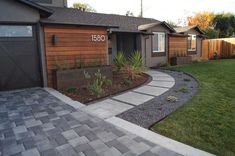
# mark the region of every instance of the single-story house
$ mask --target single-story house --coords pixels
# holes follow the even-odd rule
[[[77,9],[67,8],[66,4],[66,0],[1,0],[0,5],[0,90],[7,90],[31,87],[46,86],[53,87],[54,82],[53,75],[54,70],[62,66],[68,68],[78,64],[80,65],[87,64],[93,64],[97,63],[103,65],[111,64],[118,51],[123,51],[128,58],[133,51],[141,51],[144,64],[149,67],[155,66],[160,63],[167,63],[169,59],[169,49],[175,50],[178,45],[178,39],[183,37],[183,44],[187,46],[189,42],[193,45],[189,51],[190,54],[196,54],[200,55],[200,47],[199,40],[195,43],[188,39],[188,35],[195,33],[199,38],[202,33],[196,27],[184,32],[177,33],[178,29],[174,29],[166,23],[154,19],[115,15],[85,12]],[[195,46],[196,45],[196,52],[191,52]]]
[[[191,56],[192,56],[193,59],[197,59],[201,57],[202,53],[202,40],[206,37],[204,32],[197,26],[188,26],[184,27],[180,27],[174,28],[178,34],[187,35],[187,54]]]

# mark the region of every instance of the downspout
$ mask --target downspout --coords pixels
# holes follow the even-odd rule
[[[145,67],[147,64],[147,48],[146,43],[147,45],[147,39],[149,39],[149,36],[145,37],[144,38],[144,44],[145,44],[144,48],[144,52],[145,58],[144,57],[145,63]]]
[[[39,53],[40,59],[41,75],[42,79],[43,87],[47,87],[48,85],[47,69],[46,62],[46,57],[45,53],[46,53],[45,49],[45,45],[44,30],[44,26],[43,26],[39,23],[37,23],[37,29],[38,43],[37,41]]]

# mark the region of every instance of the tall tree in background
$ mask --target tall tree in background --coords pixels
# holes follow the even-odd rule
[[[73,4],[73,8],[75,8],[79,9],[83,11],[90,12],[96,12],[96,11],[93,7],[86,3],[82,3],[78,2]]]
[[[234,15],[230,13],[219,13],[221,14],[216,14],[215,18],[214,19],[215,29],[219,31],[219,37],[223,38],[224,37],[228,37],[232,36],[235,31],[235,15]]]
[[[194,14],[196,15],[188,17],[187,19],[188,21],[188,25],[191,26],[196,25],[200,27],[206,34],[208,38],[213,39],[213,38],[217,38],[219,37],[219,33],[218,30],[214,29],[214,22],[215,14],[212,12],[200,12],[196,13]]]
[[[202,29],[206,29],[210,27],[213,27],[213,21],[215,16],[213,12],[199,12],[197,13],[193,16],[188,17],[188,24],[189,26],[196,25],[200,27]]]

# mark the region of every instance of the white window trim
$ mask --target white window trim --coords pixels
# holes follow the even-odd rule
[[[197,35],[195,34],[187,34],[190,36],[195,36],[195,47],[196,45],[195,49],[188,49],[188,51],[196,51],[197,47]]]
[[[161,53],[166,51],[166,33],[165,32],[153,32],[153,33],[155,35],[155,34],[164,34],[165,37],[165,40],[164,40],[164,50],[159,50],[157,51],[157,50],[153,50],[153,53]],[[154,42],[154,41],[153,42]],[[153,46],[153,45],[152,45]],[[153,47],[152,48],[153,48]]]

